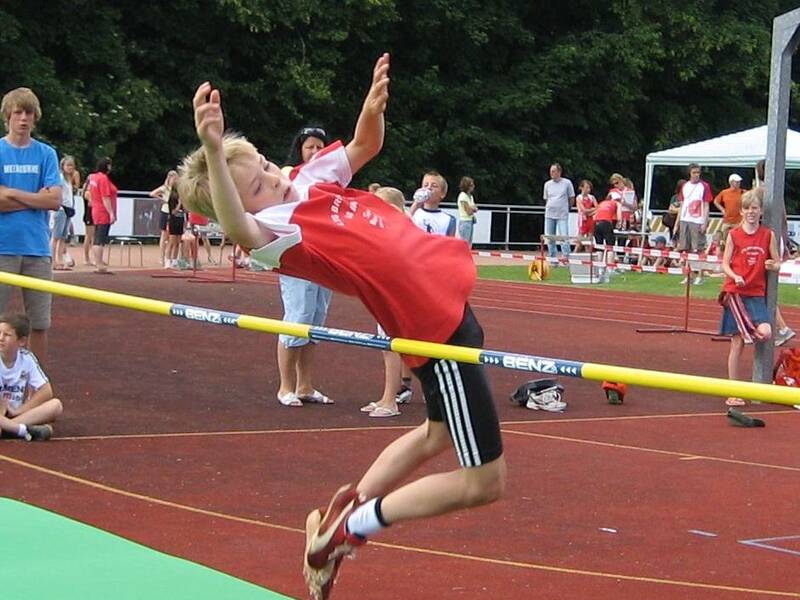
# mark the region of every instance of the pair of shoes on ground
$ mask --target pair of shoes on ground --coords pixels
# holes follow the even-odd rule
[[[398,416],[402,413],[395,407],[394,409],[379,405],[377,402],[371,402],[364,406],[359,410],[364,413],[368,413],[368,417],[379,418],[384,418]]]
[[[334,404],[333,400],[322,393],[315,389],[310,395],[298,395],[293,392],[289,392],[282,395],[277,393],[277,398],[283,406],[300,407],[305,403],[326,404]]]
[[[352,554],[355,548],[367,542],[365,538],[348,533],[346,524],[349,516],[360,504],[357,490],[351,483],[339,489],[333,497],[326,509],[314,509],[306,518],[306,541],[303,574],[311,596],[315,600],[326,600],[329,596],[336,578],[341,562],[344,557]]]
[[[791,339],[796,336],[796,332],[788,327],[779,330],[778,331],[775,336],[774,341],[774,346],[781,346]]]
[[[726,401],[726,406],[733,407],[737,407],[744,406],[748,403],[746,401],[740,398],[734,397],[729,397]]]
[[[47,441],[52,437],[53,431],[52,425],[47,424],[42,425],[31,425],[27,426],[27,434],[25,437],[25,441]]]

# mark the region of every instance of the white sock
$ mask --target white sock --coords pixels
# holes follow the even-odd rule
[[[380,509],[379,498],[375,498],[358,507],[348,518],[346,526],[349,533],[357,535],[365,538],[387,527],[379,513]]]
[[[18,437],[22,438],[26,438],[28,434],[27,426],[24,424],[20,424],[18,427]]]

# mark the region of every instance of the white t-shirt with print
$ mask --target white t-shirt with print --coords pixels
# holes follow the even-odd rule
[[[9,408],[18,409],[28,397],[30,393],[39,389],[49,381],[34,355],[26,349],[19,349],[14,364],[10,367],[6,366],[4,362],[0,359],[0,397]]]

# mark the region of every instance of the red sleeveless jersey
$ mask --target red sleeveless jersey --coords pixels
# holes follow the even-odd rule
[[[766,292],[766,276],[765,261],[771,257],[769,248],[772,232],[768,227],[760,226],[753,234],[749,234],[740,226],[730,230],[730,238],[733,245],[733,253],[731,257],[730,266],[733,271],[744,278],[745,284],[740,287],[730,277],[726,277],[723,287],[723,291],[744,296],[764,296]]]

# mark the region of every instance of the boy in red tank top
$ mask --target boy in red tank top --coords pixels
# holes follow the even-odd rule
[[[720,329],[722,335],[731,336],[731,344],[728,359],[728,374],[730,379],[741,379],[740,358],[745,342],[769,342],[772,334],[766,302],[766,270],[778,271],[781,265],[776,239],[772,230],[760,224],[763,204],[763,187],[745,193],[742,199],[742,223],[728,233],[722,264],[726,276],[720,295],[720,302],[724,308]],[[731,397],[725,402],[729,406],[740,406],[745,404],[744,399]]]
[[[250,255],[263,264],[359,298],[389,336],[482,348],[483,332],[467,302],[477,274],[469,249],[463,240],[425,233],[399,211],[368,191],[347,187],[355,173],[381,151],[384,139],[384,113],[389,97],[389,54],[377,60],[352,140],[345,145],[337,141],[318,152],[310,161],[294,168],[288,177],[241,136],[226,135],[220,93],[207,82],[200,85],[193,99],[196,129],[203,146],[184,159],[180,172],[181,199],[189,210],[214,218],[234,241],[252,250]],[[426,400],[427,420],[386,446],[357,484],[340,487],[324,510],[312,509],[306,520],[305,578],[313,599],[327,599],[343,557],[388,526],[487,504],[500,498],[505,487],[506,469],[499,423],[484,366],[410,356],[402,357],[420,381]],[[447,450],[454,450],[461,467],[411,480],[415,469]],[[340,465],[346,473],[350,464],[343,459]],[[330,449],[320,447],[320,457]]]

